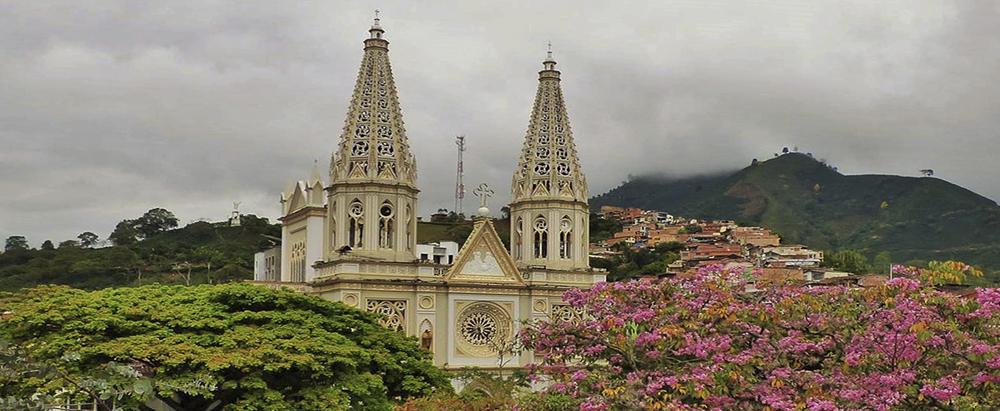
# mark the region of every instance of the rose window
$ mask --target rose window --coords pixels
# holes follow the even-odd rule
[[[380,156],[391,157],[394,152],[393,146],[391,142],[382,141],[377,144],[377,151]]]
[[[539,163],[537,164],[536,164],[534,169],[536,174],[537,174],[541,176],[545,176],[549,174],[550,168],[549,164],[547,163]]]
[[[377,115],[378,121],[381,122],[385,123],[389,122],[389,113],[388,111],[380,110]]]
[[[364,110],[359,112],[358,119],[359,122],[368,122],[370,119],[370,112],[368,111],[364,111]]]
[[[560,135],[556,137],[556,143],[561,146],[565,145],[566,143],[566,138]]]
[[[383,98],[382,98],[378,100],[378,108],[382,109],[386,109],[387,107],[387,100]]]
[[[362,93],[365,95],[371,95],[372,91],[371,87],[369,86],[364,86],[363,89]]]
[[[498,326],[495,319],[491,316],[485,313],[480,313],[476,312],[466,317],[462,324],[461,332],[464,339],[469,342],[475,345],[484,345],[488,344],[496,338]]]
[[[368,146],[367,142],[363,141],[355,141],[351,150],[352,155],[357,156],[362,156],[367,155],[368,151]]]
[[[570,167],[568,163],[558,163],[557,167],[557,171],[559,175],[564,176],[569,176],[570,174]]]
[[[568,157],[568,153],[566,149],[564,148],[558,148],[556,151],[556,155],[558,159],[562,160],[566,160]]]
[[[363,108],[367,108],[371,107],[371,100],[368,98],[362,98],[360,102],[360,106]]]
[[[509,314],[496,303],[478,302],[467,306],[459,315],[457,319],[457,342],[460,350],[467,354],[483,357],[493,355],[498,345],[504,344],[511,335],[513,322]]]

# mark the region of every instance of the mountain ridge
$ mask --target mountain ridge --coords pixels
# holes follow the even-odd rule
[[[782,235],[785,240],[827,250],[856,249],[870,255],[888,251],[895,261],[958,259],[1000,270],[1000,208],[995,201],[962,187],[938,178],[871,174],[845,175],[804,154],[789,153],[727,173],[681,178],[654,176],[638,177],[590,200],[595,209],[603,205],[629,206],[659,210],[694,218],[730,219],[746,224],[767,226]]]

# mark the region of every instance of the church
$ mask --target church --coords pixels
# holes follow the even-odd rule
[[[484,201],[471,233],[450,264],[417,259],[417,163],[410,150],[388,54],[389,43],[377,17],[364,42],[362,62],[339,141],[331,160],[327,182],[316,169],[307,181],[298,181],[281,195],[282,245],[256,255],[255,282],[273,287],[284,286],[379,314],[385,326],[416,337],[433,355],[434,364],[449,369],[469,367],[521,367],[532,362],[531,353],[509,354],[521,323],[535,319],[568,318],[577,314],[561,301],[561,295],[570,288],[587,288],[606,279],[604,272],[588,266],[589,216],[587,184],[579,162],[560,85],[560,75],[550,51],[539,74],[538,86],[522,149],[511,181],[510,250],[502,243]]]

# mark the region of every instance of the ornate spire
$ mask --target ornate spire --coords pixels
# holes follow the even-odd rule
[[[364,42],[364,54],[337,151],[331,161],[331,185],[351,183],[375,183],[401,185],[416,189],[416,177],[415,160],[410,153],[388,55],[388,41],[383,38],[384,32],[380,24],[377,10],[374,22],[369,31],[370,35]]]
[[[543,63],[543,69],[539,73],[539,83],[533,108],[518,166],[513,176],[512,191],[512,202],[532,200],[573,200],[586,204],[588,197],[586,180],[581,170],[560,85],[560,72],[555,69],[556,62],[552,59],[551,44],[546,59]]]

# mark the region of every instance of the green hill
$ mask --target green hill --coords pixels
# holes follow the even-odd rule
[[[628,206],[660,210],[695,218],[731,219],[746,224],[762,225],[777,231],[786,242],[795,242],[825,250],[856,249],[870,256],[886,250],[895,261],[956,259],[983,266],[991,270],[1000,270],[1000,207],[992,200],[940,179],[928,177],[917,178],[886,175],[844,175],[806,155],[792,153],[752,165],[736,172],[679,179],[656,177],[636,178],[593,199],[590,204],[595,208],[605,205]]]
[[[116,286],[132,286],[155,283],[168,284],[193,284],[248,280],[253,276],[253,254],[280,243],[280,225],[252,215],[244,215],[240,226],[232,227],[227,223],[194,222],[183,227],[162,231],[130,244],[91,248],[79,246],[75,241],[67,241],[49,249],[15,249],[0,253],[0,291],[9,291],[44,284],[62,284],[85,289],[94,289]],[[418,222],[418,242],[455,241],[462,245],[472,230],[472,221],[449,223]],[[509,220],[497,220],[496,225],[505,242],[509,229]]]

